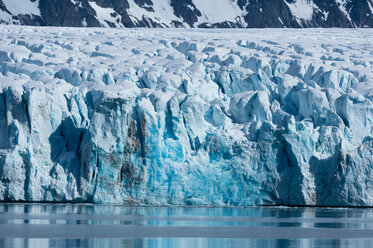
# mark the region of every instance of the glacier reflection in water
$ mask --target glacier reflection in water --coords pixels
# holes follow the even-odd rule
[[[72,204],[0,204],[0,247],[151,247],[278,247],[373,247],[373,209],[323,208],[297,208],[275,207],[229,208],[155,207],[133,207],[98,205]]]

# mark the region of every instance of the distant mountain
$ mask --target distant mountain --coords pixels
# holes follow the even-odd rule
[[[224,28],[228,27],[257,28],[269,27],[273,28],[282,27],[291,27],[295,28],[306,27],[373,27],[373,0],[0,0],[0,23],[9,24],[57,26],[95,27],[99,26],[108,27],[219,27]]]

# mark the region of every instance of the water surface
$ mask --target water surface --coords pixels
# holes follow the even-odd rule
[[[373,209],[325,208],[296,208],[274,207],[232,208],[153,207],[134,207],[99,205],[69,204],[0,204],[0,247],[160,247],[164,248],[173,247],[373,247]]]

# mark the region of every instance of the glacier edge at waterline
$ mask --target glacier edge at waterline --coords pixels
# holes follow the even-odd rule
[[[0,201],[86,202],[123,204],[244,206],[268,205],[373,206],[373,145],[372,62],[373,46],[367,42],[373,38],[373,30],[318,29],[300,30],[178,30],[42,28],[1,26],[0,65]]]

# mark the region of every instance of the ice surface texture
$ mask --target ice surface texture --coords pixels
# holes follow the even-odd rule
[[[14,27],[1,26],[0,34],[0,201],[67,201],[105,203],[126,203],[234,206],[244,206],[270,204],[308,205],[373,206],[373,127],[372,78],[373,30],[367,30],[199,30],[87,29]]]

